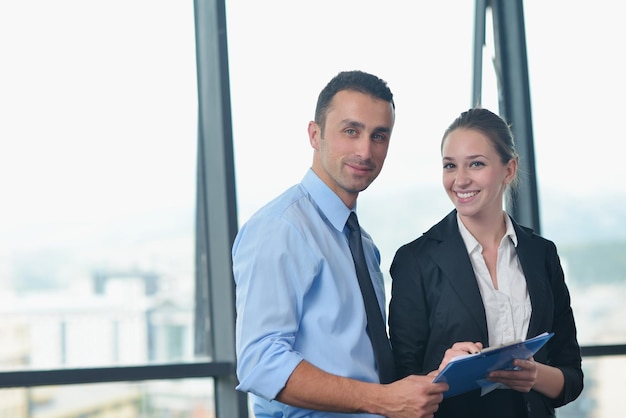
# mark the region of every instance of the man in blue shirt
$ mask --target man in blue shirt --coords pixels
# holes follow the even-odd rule
[[[339,72],[319,94],[315,115],[308,127],[309,141],[314,150],[313,163],[300,184],[293,186],[254,214],[238,233],[232,251],[236,293],[237,321],[236,325],[238,389],[250,393],[255,417],[346,417],[346,413],[361,417],[433,417],[447,384],[433,384],[429,376],[413,376],[388,384],[380,383],[372,345],[366,330],[367,322],[364,304],[348,242],[346,222],[351,212],[355,212],[358,193],[367,188],[379,174],[385,160],[395,118],[393,95],[384,81],[373,75],[359,71]],[[385,319],[385,296],[378,249],[367,233],[362,232],[364,252],[381,313]]]

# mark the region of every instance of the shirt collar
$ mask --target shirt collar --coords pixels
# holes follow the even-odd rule
[[[477,249],[481,250],[481,246],[465,226],[462,221],[457,211],[457,222],[459,231],[464,242],[467,250],[468,254],[472,254],[473,251]]]
[[[505,236],[508,236],[516,248],[518,244],[518,241],[516,233],[509,215],[505,212],[505,219],[506,231]]]
[[[329,188],[317,175],[312,169],[309,169],[302,180],[301,183],[321,212],[338,231],[343,231],[347,220],[351,211],[343,202],[336,193]],[[353,209],[356,213],[356,203]]]
[[[477,241],[463,223],[457,211],[457,220],[459,231],[462,237],[469,255],[475,250],[478,249],[482,249],[481,245]],[[509,237],[514,246],[517,247],[518,242],[516,234],[511,220],[508,214],[505,212],[505,224],[506,228],[505,237]]]

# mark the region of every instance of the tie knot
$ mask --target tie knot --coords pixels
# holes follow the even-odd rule
[[[349,229],[349,230],[353,232],[356,231],[360,231],[360,227],[358,222],[357,217],[355,212],[351,211],[351,212],[346,223],[346,225]]]

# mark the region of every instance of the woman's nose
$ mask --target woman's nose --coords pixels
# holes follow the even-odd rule
[[[455,182],[456,184],[461,186],[469,184],[471,181],[471,179],[468,174],[466,170],[461,168],[462,169],[458,169],[455,178]]]

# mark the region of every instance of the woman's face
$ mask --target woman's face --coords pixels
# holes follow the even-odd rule
[[[443,185],[448,195],[461,217],[478,219],[488,219],[501,213],[503,209],[503,195],[507,186],[514,177],[518,163],[514,160],[510,160],[507,164],[503,164],[490,139],[480,131],[460,128],[449,133],[445,139],[442,149],[443,177]]]

